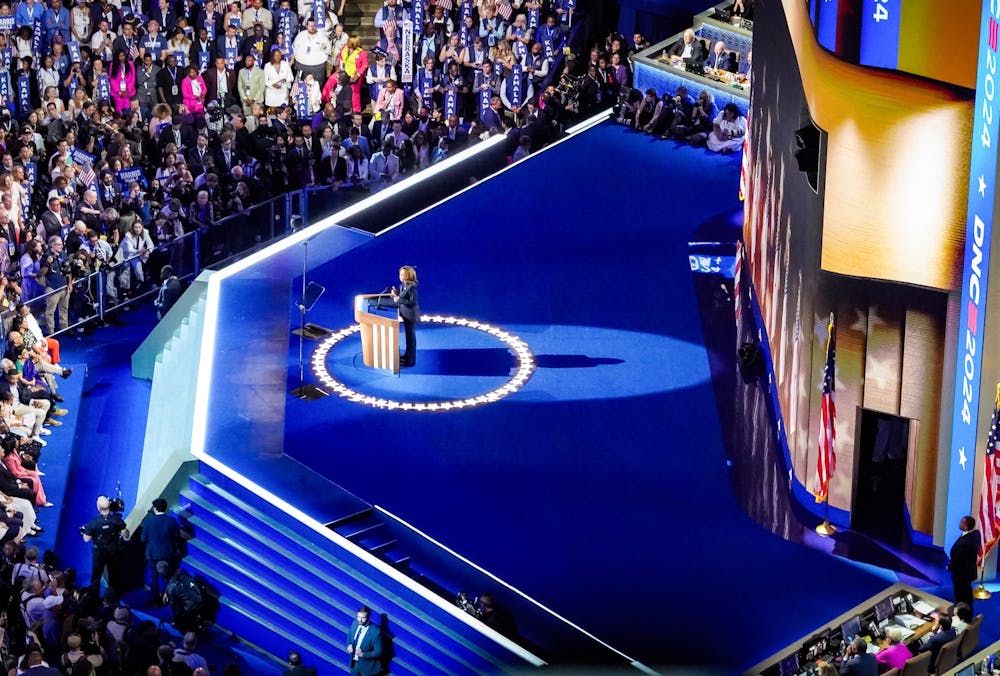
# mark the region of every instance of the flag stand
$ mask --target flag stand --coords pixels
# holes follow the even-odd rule
[[[829,520],[829,499],[827,495],[825,502],[825,510],[824,521],[820,524],[816,526],[815,531],[817,534],[823,537],[828,537],[836,533],[837,529]]]
[[[973,597],[978,600],[989,600],[993,594],[985,588],[983,582],[984,568],[979,569],[980,574],[978,587],[973,592]]]

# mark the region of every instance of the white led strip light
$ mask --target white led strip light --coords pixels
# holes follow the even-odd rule
[[[419,411],[445,411],[468,408],[496,402],[520,390],[531,375],[535,366],[534,357],[526,343],[517,336],[494,326],[481,322],[458,317],[438,315],[421,315],[421,322],[463,327],[483,332],[503,342],[514,354],[517,360],[517,369],[513,376],[501,386],[481,395],[460,399],[425,402],[406,402],[360,393],[350,388],[333,378],[326,366],[327,356],[332,348],[346,338],[360,331],[360,325],[355,324],[335,332],[328,336],[318,345],[311,358],[312,368],[320,382],[332,392],[355,403],[388,410]]]

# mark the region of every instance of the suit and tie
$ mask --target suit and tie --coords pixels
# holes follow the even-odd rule
[[[955,602],[965,602],[972,606],[973,601],[971,583],[977,578],[977,558],[982,538],[979,530],[973,529],[962,534],[955,542],[950,551],[948,568],[951,573]]]
[[[377,676],[385,671],[382,659],[383,645],[381,629],[370,622],[362,627],[355,619],[348,632],[348,644],[353,649],[351,655],[351,675],[356,676]]]

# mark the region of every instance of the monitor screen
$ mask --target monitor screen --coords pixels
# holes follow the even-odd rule
[[[957,676],[975,676],[975,665],[970,665],[960,670],[962,671],[957,672]]]
[[[780,672],[781,676],[796,676],[799,669],[799,660],[797,652],[787,657],[780,662]]]
[[[878,622],[880,622],[890,617],[895,614],[892,597],[888,597],[875,605],[875,615]]]
[[[845,642],[850,641],[861,633],[861,620],[860,615],[851,619],[842,624],[841,628],[841,632]]]

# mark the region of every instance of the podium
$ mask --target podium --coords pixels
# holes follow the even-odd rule
[[[369,367],[386,370],[398,375],[400,369],[399,336],[399,325],[398,310],[394,304],[384,307],[384,314],[371,307],[372,302],[377,302],[381,299],[387,299],[392,304],[392,294],[363,294],[355,296],[354,302],[355,320],[360,324],[361,330],[363,363]]]

